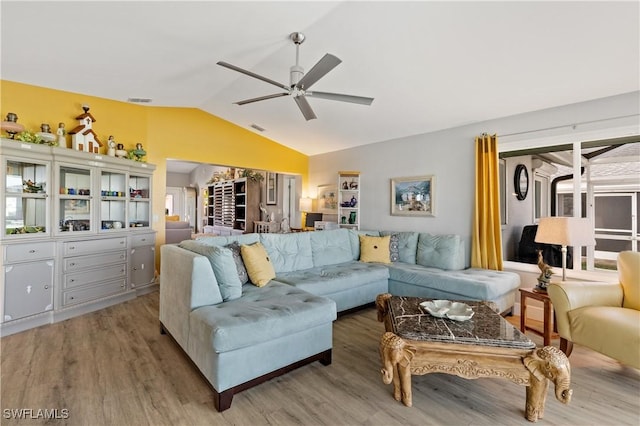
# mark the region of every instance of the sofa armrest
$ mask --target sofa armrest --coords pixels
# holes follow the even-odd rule
[[[206,257],[174,245],[161,245],[160,303],[159,314],[161,323],[177,342],[186,350],[189,331],[189,315],[191,310],[201,306],[219,303],[222,299],[216,279],[210,263]]]
[[[549,284],[547,291],[553,305],[557,329],[560,336],[572,342],[571,336],[568,312],[582,307],[591,306],[622,306],[623,292],[621,285],[617,283],[575,282],[559,282]]]

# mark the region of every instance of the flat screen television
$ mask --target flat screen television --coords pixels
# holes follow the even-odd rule
[[[306,215],[305,224],[305,228],[313,228],[316,221],[322,221],[322,213],[307,213]]]

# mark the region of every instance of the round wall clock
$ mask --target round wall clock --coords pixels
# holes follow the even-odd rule
[[[518,200],[524,200],[527,196],[529,185],[529,179],[528,172],[526,166],[522,164],[517,164],[514,175],[514,185],[516,196]]]

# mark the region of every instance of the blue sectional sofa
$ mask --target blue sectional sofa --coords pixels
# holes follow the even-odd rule
[[[463,300],[486,300],[494,302],[501,312],[507,312],[513,307],[520,282],[518,274],[465,267],[464,244],[459,236],[404,232],[359,231],[339,229],[286,234],[250,234],[222,237],[206,237],[161,247],[160,308],[161,329],[173,337],[195,364],[214,389],[216,407],[220,412],[230,406],[233,394],[298,366],[318,360],[326,365],[331,363],[332,323],[341,312],[374,302],[377,295],[388,292],[396,295]],[[257,287],[245,280],[234,251],[239,245],[250,245],[259,242],[264,246],[276,276],[265,287]],[[375,237],[389,236],[391,255],[388,262],[360,262],[360,235]]]

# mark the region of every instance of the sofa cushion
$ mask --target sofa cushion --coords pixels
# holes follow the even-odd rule
[[[349,229],[349,237],[351,245],[352,256],[352,260],[359,260],[360,256],[360,244],[359,235],[363,235],[380,236],[379,231],[357,230]]]
[[[387,280],[389,276],[389,272],[386,266],[374,263],[365,263],[357,261],[349,261],[347,263],[323,266],[305,270],[277,274],[276,281],[290,285],[317,295],[327,295],[353,289],[380,280]]]
[[[640,310],[640,252],[624,251],[619,253],[617,261],[618,273],[620,282],[623,287],[624,296],[623,299],[623,307],[636,310]]]
[[[368,262],[391,263],[390,256],[390,236],[378,237],[375,236],[359,235],[360,245],[360,262]]]
[[[456,271],[447,271],[437,268],[424,267],[419,265],[406,264],[399,262],[388,266],[390,279],[399,282],[412,286],[428,288],[436,290],[440,293],[448,293],[452,299],[459,297],[463,299],[482,300],[494,300],[505,294],[515,291],[520,285],[520,279],[517,273],[476,268],[472,268]]]
[[[585,346],[612,357],[626,364],[636,367],[640,365],[640,353],[638,349],[640,345],[640,311],[634,309],[606,306],[586,306],[568,312],[569,321],[571,326],[571,338],[573,342]]]
[[[189,318],[192,337],[206,343],[217,353],[226,352],[258,344],[309,329],[322,324],[329,323],[336,319],[336,304],[330,299],[313,295],[288,285],[272,282],[269,286],[261,288],[246,284],[242,298],[221,304],[201,307],[192,311]]]
[[[180,247],[202,255],[208,258],[218,283],[222,297],[224,301],[232,300],[241,297],[242,293],[242,284],[238,276],[236,267],[231,250],[223,247],[205,245],[195,240],[186,240],[179,244]]]
[[[272,263],[268,254],[264,247],[259,241],[250,245],[244,245],[240,246],[242,257],[250,279],[253,284],[259,287],[265,286],[267,284],[276,276]]]
[[[270,257],[276,273],[308,269],[313,267],[313,262],[311,245],[309,232],[282,234],[268,233],[260,234],[260,241],[267,251]]]
[[[352,252],[349,237],[349,233],[347,229],[338,229],[334,230],[327,230],[319,232],[310,232],[310,239],[312,254],[313,266],[316,267],[347,262],[352,260]]]
[[[234,242],[236,242],[240,245],[244,244],[248,245],[260,241],[259,234],[255,233],[248,233],[250,234],[245,234],[226,236],[200,236],[195,239],[205,245],[225,246]]]
[[[460,235],[434,235],[426,233],[419,233],[416,255],[416,263],[421,266],[437,268],[445,270],[459,270],[464,269],[465,265],[464,258],[464,247]]]
[[[380,231],[380,236],[389,235],[396,235],[398,240],[398,261],[411,264],[416,264],[416,256],[419,232],[406,232],[384,231]]]
[[[242,258],[240,246],[236,240],[234,242],[225,246],[227,248],[231,250],[240,282],[243,284],[249,283],[249,277]]]

